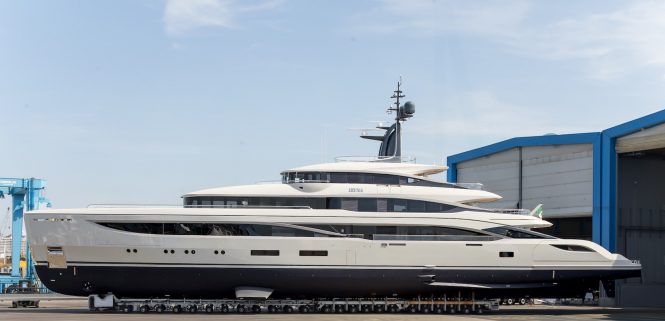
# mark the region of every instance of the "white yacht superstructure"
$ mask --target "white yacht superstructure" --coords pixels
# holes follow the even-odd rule
[[[497,200],[501,196],[485,191],[433,180],[428,176],[446,171],[446,166],[422,165],[401,161],[399,124],[415,112],[412,103],[401,106],[397,100],[395,111],[399,114],[394,125],[385,129],[378,161],[329,163],[295,168],[282,172],[282,184],[261,184],[207,189],[184,195],[184,207],[125,207],[39,210],[26,214],[26,226],[37,273],[44,284],[55,292],[72,295],[113,294],[118,297],[218,298],[235,296],[243,289],[264,289],[270,298],[319,297],[401,297],[438,294],[471,289],[489,295],[526,292],[533,295],[563,296],[580,295],[600,281],[639,276],[641,266],[588,241],[559,239],[529,230],[552,225],[525,210],[501,211],[478,208],[475,204]],[[403,97],[398,89],[396,98]]]

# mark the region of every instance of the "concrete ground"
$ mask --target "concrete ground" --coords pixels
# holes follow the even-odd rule
[[[97,321],[116,320],[181,320],[185,318],[189,320],[262,320],[285,321],[290,320],[317,321],[339,320],[380,321],[403,320],[407,318],[411,321],[428,320],[472,321],[476,320],[519,321],[532,321],[549,320],[566,321],[605,320],[648,321],[665,320],[665,310],[651,309],[626,309],[612,308],[534,305],[535,306],[514,306],[508,307],[502,306],[500,311],[479,315],[471,314],[467,315],[463,314],[366,314],[280,314],[207,314],[203,313],[191,314],[186,313],[178,314],[167,313],[161,314],[153,313],[143,314],[135,312],[130,314],[126,314],[118,312],[88,312],[86,300],[62,300],[58,301],[42,301],[39,308],[9,308],[9,302],[0,302],[0,320],[19,320],[23,321],[42,320],[54,321],[67,320],[93,320]]]

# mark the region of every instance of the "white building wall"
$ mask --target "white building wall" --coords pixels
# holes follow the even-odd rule
[[[591,144],[576,144],[572,145],[539,146],[523,148],[522,158],[523,170],[523,208],[532,208],[542,203],[545,209],[545,217],[568,217],[591,216],[593,207],[593,149]]]
[[[532,208],[541,203],[545,205],[544,217],[568,217],[591,216],[592,212],[593,178],[593,150],[591,144],[575,144],[573,145],[554,145],[527,147],[523,147],[521,155],[522,173],[522,208]],[[519,147],[457,164],[458,182],[479,182],[484,185],[484,189],[498,194],[505,197],[499,201],[482,205],[494,208],[513,208],[517,206],[519,198],[520,170],[520,151]]]
[[[516,148],[471,160],[457,164],[457,168],[458,182],[475,183],[483,183],[483,189],[498,194],[504,198],[495,202],[482,204],[483,207],[494,208],[516,208],[518,200],[519,172],[519,150]]]

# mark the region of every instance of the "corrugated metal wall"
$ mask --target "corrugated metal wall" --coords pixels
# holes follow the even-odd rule
[[[652,306],[665,307],[665,300],[662,295],[665,291],[665,224],[665,199],[662,194],[665,187],[665,151],[654,151],[646,153],[630,154],[620,154],[618,163],[617,238],[617,252],[629,258],[640,260],[643,266],[642,277],[617,282],[617,292],[620,305],[627,306]]]
[[[519,149],[515,148],[508,150],[457,164],[458,182],[471,183],[482,183],[485,190],[501,195],[504,199],[491,203],[484,203],[482,207],[499,208],[516,208],[519,195]]]
[[[575,144],[571,145],[540,146],[516,148],[460,163],[457,166],[459,182],[483,182],[485,190],[497,193],[505,198],[499,201],[482,205],[497,208],[513,208],[518,206],[521,198],[522,208],[532,208],[543,202],[545,209],[545,217],[570,217],[591,216],[592,212],[593,178],[593,153],[591,144]]]

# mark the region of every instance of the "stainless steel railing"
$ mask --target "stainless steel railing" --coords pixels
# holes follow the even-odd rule
[[[416,158],[411,156],[341,156],[335,158],[335,162],[387,162],[408,163],[415,163]]]

